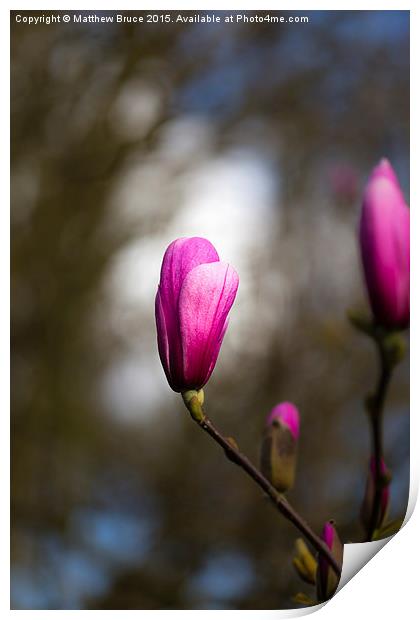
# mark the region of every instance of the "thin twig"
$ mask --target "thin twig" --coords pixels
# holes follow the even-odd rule
[[[367,532],[367,541],[371,541],[378,524],[381,508],[381,495],[385,483],[382,471],[383,453],[383,422],[384,406],[386,395],[390,381],[392,372],[392,368],[386,356],[382,342],[379,339],[377,342],[379,357],[380,370],[376,389],[374,394],[369,400],[369,417],[371,426],[372,444],[372,448],[374,460],[374,471],[372,472],[374,485],[374,498],[371,516]]]
[[[296,526],[298,530],[302,533],[318,552],[325,557],[338,577],[341,575],[341,568],[322,539],[315,534],[310,527],[283,496],[272,485],[252,463],[246,456],[242,454],[235,444],[223,436],[215,427],[209,418],[205,414],[201,419],[192,414],[194,421],[223,448],[228,458],[240,467],[260,486],[283,516]]]

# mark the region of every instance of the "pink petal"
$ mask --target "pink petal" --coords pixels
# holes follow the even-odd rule
[[[324,526],[322,534],[322,538],[330,550],[331,548],[332,550],[334,539],[335,533],[335,529],[333,524],[330,522],[326,522]]]
[[[223,340],[229,323],[229,319],[227,318],[216,345],[215,345],[213,353],[213,358],[207,372],[203,385],[207,383],[214,369]]]
[[[375,178],[380,178],[378,177],[386,178],[395,185],[400,188],[399,182],[396,174],[393,168],[388,159],[382,158],[378,165],[374,169],[370,177],[370,182]]]
[[[183,358],[179,325],[178,308],[179,296],[183,281],[190,270],[203,263],[212,263],[219,260],[218,254],[212,244],[204,238],[195,237],[193,238],[180,238],[171,243],[165,253],[162,264],[159,288],[160,305],[156,309],[156,319],[158,334],[158,343],[160,355],[170,387],[179,392],[184,384],[183,369]],[[158,333],[164,324],[166,345],[163,336]]]
[[[389,175],[382,175],[374,174],[365,191],[360,228],[360,236],[362,255],[367,285],[373,311],[376,317],[385,324],[391,326],[405,326],[409,320],[409,210],[404,201],[399,187],[391,180]]]
[[[198,237],[180,238],[171,243],[168,247],[165,253],[162,264],[160,279],[161,293],[166,314],[169,306],[174,312],[178,305],[179,296],[182,285],[186,275],[195,267],[201,264],[219,261],[219,257],[214,247],[208,240]]]
[[[159,285],[155,300],[155,311],[157,334],[159,356],[167,378],[169,377],[169,352],[168,337],[166,325],[165,316],[163,309],[160,292],[160,288]]]
[[[214,262],[197,266],[186,275],[181,290],[179,300],[179,313],[180,329],[184,366],[184,378],[186,383],[193,386],[197,389],[203,386],[213,370],[220,348],[226,326],[227,316],[235,298],[239,282],[237,273],[229,264],[221,262]]]

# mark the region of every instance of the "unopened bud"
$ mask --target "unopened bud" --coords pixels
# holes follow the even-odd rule
[[[337,576],[326,557],[320,552],[318,562],[318,566],[316,579],[317,591],[317,595],[319,602],[327,601],[333,595],[337,588],[339,581],[339,576]],[[330,550],[334,558],[341,568],[343,559],[343,546],[339,538],[334,525],[334,521],[330,520],[324,526],[322,534],[322,539]]]
[[[276,406],[269,415],[266,421],[266,427],[262,441],[260,462],[261,466],[261,470],[264,475],[278,491],[283,493],[293,486],[295,475],[297,452],[297,442],[299,434],[299,413],[296,407],[292,403],[285,402]]]
[[[314,585],[316,584],[316,579],[317,563],[315,558],[310,551],[302,538],[298,538],[295,543],[296,555],[293,560],[293,563],[300,577],[307,583]]]
[[[366,530],[369,532],[372,526],[371,522],[374,508],[375,491],[378,484],[380,487],[380,509],[378,513],[377,522],[373,524],[373,530],[379,529],[383,525],[388,513],[390,494],[390,489],[391,473],[386,466],[384,460],[381,458],[380,473],[378,477],[376,474],[375,458],[371,456],[365,490],[364,498],[361,509],[361,520]]]
[[[389,329],[404,329],[408,327],[410,318],[410,212],[405,200],[395,172],[388,160],[382,159],[372,172],[364,192],[359,231],[360,248],[367,290],[373,315],[377,324]]]

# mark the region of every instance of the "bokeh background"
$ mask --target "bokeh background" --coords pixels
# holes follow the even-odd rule
[[[364,535],[358,521],[369,451],[369,435],[362,401],[376,379],[376,357],[371,343],[347,324],[347,308],[367,308],[359,264],[356,231],[362,189],[370,170],[383,155],[392,160],[408,201],[409,113],[409,12],[296,12],[309,17],[309,23],[240,25],[230,24],[17,24],[11,13],[12,37],[12,607],[18,609],[275,609],[295,606],[290,597],[298,591],[311,592],[296,576],[291,564],[296,531],[275,512],[257,489],[191,421],[179,398],[167,386],[157,355],[154,321],[154,300],[162,254],[176,236],[207,236],[240,274],[240,288],[218,364],[206,391],[207,410],[216,424],[256,462],[264,416],[277,401],[292,400],[301,408],[302,426],[297,483],[289,499],[318,532],[326,519],[334,517],[343,540],[358,542]],[[386,459],[393,472],[391,518],[405,514],[409,468],[408,365],[406,361],[396,371],[386,409]]]

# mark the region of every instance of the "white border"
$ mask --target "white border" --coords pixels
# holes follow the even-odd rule
[[[413,547],[419,540],[420,513],[417,509],[403,530],[352,580],[351,585],[340,591],[319,613],[323,619],[353,619],[355,613],[365,616],[385,617],[398,614],[408,619],[417,614],[416,601],[418,566]],[[10,222],[7,206],[10,202],[9,193],[9,142],[4,139],[2,153],[2,187],[5,194],[3,207],[0,211],[0,250],[2,254],[0,265],[3,299],[0,305],[1,312],[0,335],[2,347],[0,361],[1,367],[2,423],[4,427],[1,436],[1,483],[6,500],[1,513],[1,531],[5,539],[2,544],[3,560],[1,567],[1,607],[6,613],[24,615],[44,620],[46,612],[51,619],[66,614],[77,614],[92,617],[114,616],[116,611],[9,611],[9,531],[10,523],[8,506],[10,449],[9,444],[9,345],[10,297],[9,258],[10,254],[9,235]],[[418,11],[414,2],[399,3],[394,1],[375,2],[353,1],[349,7],[339,6],[330,0],[317,3],[306,0],[299,3],[285,1],[281,3],[265,0],[263,7],[246,0],[214,1],[200,4],[181,0],[177,1],[137,3],[127,1],[117,9],[114,3],[102,2],[100,8],[96,3],[84,2],[83,10],[204,10],[278,10],[295,12],[308,10],[411,10],[411,110],[420,110],[417,73],[420,55]],[[419,390],[417,352],[419,348],[419,330],[412,318],[411,337],[411,409],[414,413],[411,417],[411,476],[409,514],[413,511],[418,489],[419,458],[414,439],[419,436]],[[1,37],[4,47],[1,59],[3,73],[0,121],[4,138],[9,135],[9,51],[10,47],[9,10],[41,10],[34,2],[22,1],[1,9]],[[170,611],[141,611],[142,618],[171,618],[223,616],[227,618],[238,616],[249,619],[299,616],[298,610],[286,611]],[[418,153],[412,147],[411,158],[411,196],[419,196],[420,190]],[[41,9],[48,10],[77,10],[83,7],[61,2],[47,3]],[[412,283],[417,282],[419,253],[417,244],[412,244]],[[419,229],[416,204],[411,201],[412,238],[416,239]],[[413,113],[411,119],[412,145],[418,144],[419,122]],[[411,316],[418,317],[418,299],[416,286],[412,285]],[[119,611],[118,616],[138,615],[139,611]]]

